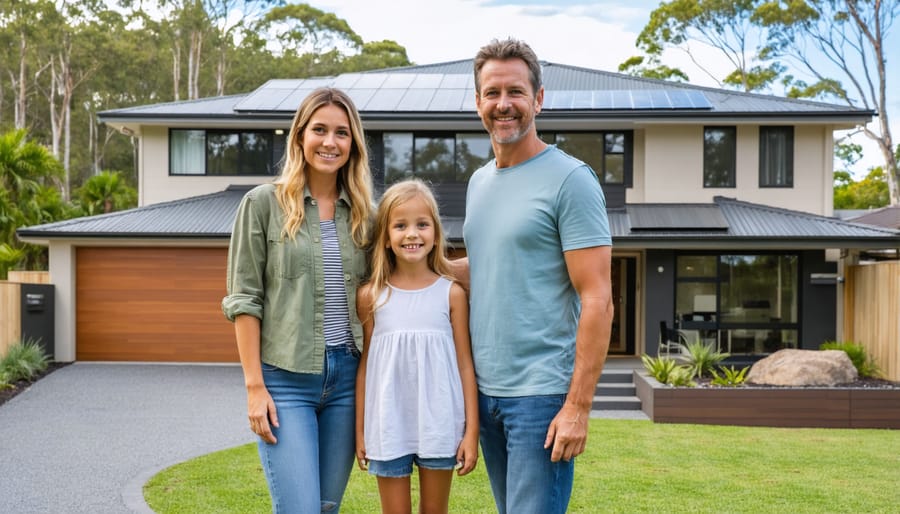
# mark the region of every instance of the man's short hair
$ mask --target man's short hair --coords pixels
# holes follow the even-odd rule
[[[476,92],[480,94],[480,73],[485,63],[489,60],[499,60],[520,59],[524,61],[530,71],[530,79],[535,95],[542,85],[541,67],[536,55],[529,45],[523,41],[511,38],[503,40],[494,39],[478,51],[474,61],[474,75]]]

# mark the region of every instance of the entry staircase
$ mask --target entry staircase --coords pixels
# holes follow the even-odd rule
[[[592,413],[599,411],[639,411],[642,405],[636,394],[636,390],[633,378],[633,369],[609,367],[604,369],[598,382],[593,400]]]

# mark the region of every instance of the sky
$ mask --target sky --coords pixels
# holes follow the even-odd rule
[[[512,36],[528,42],[541,60],[614,72],[623,61],[640,53],[633,43],[661,0],[387,0],[306,0],[310,5],[346,20],[352,29],[367,42],[390,39],[405,47],[410,60],[418,65],[473,58],[480,47],[492,39]],[[664,54],[663,63],[686,71],[692,84],[718,87],[715,80],[697,67],[684,52],[673,50]],[[863,146],[863,159],[853,167],[854,175],[860,179],[870,167],[883,164],[883,159],[875,144],[863,135],[853,139]],[[723,77],[733,69],[716,50],[694,46],[697,58],[717,77]],[[895,95],[889,111],[895,144],[900,143],[900,95]],[[894,84],[894,91],[900,91],[900,65],[890,69],[888,84]],[[900,49],[900,27],[894,27],[890,46]]]

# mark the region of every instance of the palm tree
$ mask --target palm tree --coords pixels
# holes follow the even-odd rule
[[[83,214],[90,215],[107,213],[136,206],[137,193],[135,189],[127,185],[119,172],[105,171],[88,179],[76,192]]]
[[[7,256],[19,256],[18,263],[28,269],[46,267],[46,248],[20,243],[15,234],[16,228],[54,221],[66,217],[66,209],[58,190],[59,181],[63,174],[62,166],[46,147],[28,140],[26,131],[21,129],[0,134],[0,245],[8,246]],[[6,269],[0,269],[0,277],[5,277]],[[9,266],[14,266],[16,262],[7,261]]]

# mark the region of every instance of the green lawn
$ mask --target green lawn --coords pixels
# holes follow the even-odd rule
[[[900,430],[789,429],[660,424],[643,421],[592,419],[587,453],[577,459],[575,487],[569,513],[678,513],[900,513]],[[254,444],[214,453],[168,468],[151,479],[143,490],[149,506],[158,514],[191,513],[270,513],[269,498]],[[455,479],[449,511],[456,513],[495,512],[482,461],[475,472]],[[341,511],[347,513],[371,513],[379,511],[377,491],[374,478],[354,469]]]

